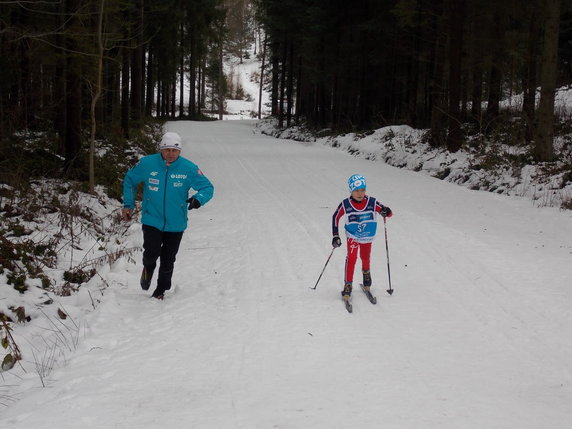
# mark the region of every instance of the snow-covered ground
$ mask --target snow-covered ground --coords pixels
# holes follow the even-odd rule
[[[572,212],[534,207],[528,199],[470,190],[432,177],[351,156],[319,143],[274,139],[255,132],[255,121],[171,122],[167,128],[180,133],[185,141],[183,154],[196,162],[215,185],[215,196],[208,205],[190,214],[190,226],[183,239],[174,274],[175,289],[160,303],[139,288],[140,254],[131,263],[126,257],[99,272],[108,285],[95,309],[82,316],[77,345],[53,366],[44,389],[28,355],[25,372],[18,368],[3,374],[0,394],[10,406],[0,408],[0,428],[41,428],[327,428],[569,428],[572,417],[572,288]],[[344,248],[336,250],[316,290],[312,289],[331,249],[331,214],[347,193],[346,180],[354,172],[366,175],[369,193],[394,209],[387,226],[394,294],[389,297],[383,229],[374,246],[372,272],[378,304],[373,307],[359,291],[354,292],[354,313],[345,312],[340,297],[344,258]],[[64,298],[67,311],[91,306],[86,294]],[[127,246],[141,245],[140,227],[135,223],[123,239]],[[103,281],[97,276],[81,289],[98,291]]]
[[[558,88],[556,91],[555,98],[555,110],[556,114],[564,118],[569,118],[572,114],[572,84]],[[518,112],[522,109],[523,97],[523,93],[519,93],[510,96],[501,101],[501,108],[508,109]],[[538,104],[540,97],[540,89],[537,89],[536,102]],[[486,103],[483,103],[483,107],[486,108]]]
[[[259,98],[263,99],[260,104],[261,117],[267,117],[270,113],[270,95],[267,91],[263,91],[260,97],[260,81],[261,61],[254,55],[254,51],[252,48],[248,54],[248,58],[243,58],[242,62],[237,58],[230,55],[225,57],[224,66],[224,71],[226,78],[228,87],[232,89],[230,96],[227,96],[224,103],[225,113],[222,120],[239,120],[256,118],[258,114],[259,104]],[[185,80],[184,103],[188,105],[188,97],[189,89],[188,82]],[[218,113],[206,113],[207,115],[218,119]],[[237,93],[237,88],[240,88],[242,96],[236,97]],[[207,101],[207,108],[211,110],[210,97]],[[265,75],[269,72],[266,66]]]
[[[428,130],[415,129],[405,125],[389,126],[363,133],[351,133],[320,137],[320,133],[310,133],[303,125],[279,129],[275,119],[267,119],[257,123],[257,129],[264,134],[301,141],[314,142],[350,153],[354,156],[374,161],[381,161],[394,166],[415,171],[475,190],[485,190],[499,194],[526,197],[533,201],[535,205],[557,207],[572,205],[572,174],[570,160],[572,156],[572,139],[570,135],[559,136],[554,139],[555,152],[558,159],[553,163],[533,163],[529,145],[508,145],[489,139],[485,142],[468,144],[456,153],[450,153],[445,147],[434,148],[424,141],[424,135]]]
[[[475,190],[485,190],[503,195],[522,196],[531,199],[536,206],[572,207],[572,172],[569,167],[572,154],[572,138],[570,134],[560,133],[554,140],[554,147],[557,160],[553,163],[539,163],[533,161],[530,145],[520,140],[517,135],[503,136],[503,132],[511,134],[506,130],[498,130],[496,135],[485,137],[484,132],[478,133],[474,130],[467,134],[468,142],[457,153],[449,153],[445,147],[437,148],[431,147],[425,140],[426,129],[415,129],[405,125],[383,127],[372,131],[332,135],[330,129],[309,132],[304,123],[279,130],[277,119],[269,118],[258,123],[257,128],[260,132],[277,137],[318,143],[348,152],[355,156],[375,161],[382,161],[391,165],[416,171]],[[241,99],[226,99],[223,120],[242,120],[257,117],[259,101],[259,88],[261,64],[251,48],[248,58],[241,61],[231,56],[226,56],[224,69],[229,87],[242,89],[245,97]],[[558,88],[555,98],[555,112],[563,123],[572,116],[572,86]],[[523,93],[508,96],[500,103],[503,111],[512,111],[517,118],[522,108]],[[261,118],[267,118],[270,114],[270,93],[262,91]],[[218,119],[218,113],[209,115]],[[541,96],[538,91],[537,102]],[[485,102],[482,110],[486,110]]]
[[[257,116],[259,104],[261,62],[255,57],[252,51],[249,54],[249,58],[245,58],[242,62],[236,58],[230,58],[225,61],[225,73],[234,88],[241,87],[246,96],[245,99],[227,99],[225,102],[227,112],[222,119],[228,120],[239,119],[250,119]],[[270,94],[266,91],[262,91],[261,113],[261,117],[267,117],[270,113]],[[269,73],[268,69],[264,72]]]

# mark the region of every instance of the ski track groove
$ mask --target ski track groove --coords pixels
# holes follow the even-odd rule
[[[142,263],[118,262],[107,276],[110,285],[100,306],[87,317],[86,334],[67,365],[53,373],[50,389],[35,390],[0,422],[1,427],[41,429],[53,421],[62,429],[100,427],[231,428],[252,429],[309,427],[319,429],[390,427],[405,429],[422,427],[524,429],[543,427],[566,428],[570,417],[572,375],[565,359],[571,344],[558,339],[571,333],[565,279],[538,298],[536,280],[546,278],[551,267],[569,261],[564,249],[540,271],[531,264],[543,250],[529,251],[543,237],[531,225],[531,235],[523,237],[522,230],[509,231],[515,242],[503,243],[505,224],[485,224],[513,207],[498,206],[492,197],[468,192],[458,199],[444,198],[456,187],[376,163],[353,158],[332,149],[251,134],[252,122],[176,123],[166,125],[185,140],[184,155],[195,161],[216,186],[213,200],[202,209],[189,211],[189,222],[176,263],[173,288],[162,303],[152,299],[137,285]],[[346,248],[335,251],[316,291],[312,289],[331,249],[331,214],[346,194],[346,178],[359,171],[366,175],[371,193],[394,210],[395,216],[387,221],[394,295],[389,296],[382,219],[372,253],[373,293],[379,301],[373,306],[357,286],[353,294],[353,314],[347,314],[340,297]],[[132,230],[130,240],[140,240],[141,229]],[[354,284],[361,280],[359,260]],[[463,216],[473,216],[474,225],[465,222]],[[120,408],[111,402],[126,401]],[[480,221],[489,228],[484,234]]]

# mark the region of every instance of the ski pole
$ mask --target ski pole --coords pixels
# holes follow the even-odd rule
[[[384,217],[384,222],[385,242],[386,250],[387,262],[387,266],[389,285],[389,289],[385,290],[391,295],[392,295],[393,291],[391,283],[390,267],[389,256],[388,241],[387,234],[386,217]]]
[[[326,262],[314,287],[310,288],[315,290],[326,268],[332,256],[335,249],[335,247],[333,247],[331,252]]]

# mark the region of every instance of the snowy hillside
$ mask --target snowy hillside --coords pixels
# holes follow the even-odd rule
[[[176,122],[167,125],[185,139],[183,154],[196,162],[215,185],[215,197],[208,205],[191,213],[190,227],[183,239],[174,274],[175,288],[162,303],[151,299],[139,288],[140,254],[131,262],[125,258],[99,273],[108,285],[95,309],[82,316],[78,346],[55,365],[43,389],[29,357],[24,371],[3,373],[2,396],[19,399],[0,409],[0,427],[35,429],[48,427],[69,428],[331,428],[568,428],[572,419],[572,371],[569,363],[572,352],[572,270],[572,214],[568,211],[533,207],[529,200],[470,190],[428,176],[355,157],[319,144],[276,139],[255,133],[254,121],[224,121],[208,123]],[[391,207],[395,214],[387,223],[394,296],[387,295],[386,257],[383,234],[374,243],[372,272],[378,305],[372,306],[358,290],[354,293],[354,314],[347,314],[340,299],[344,258],[344,248],[336,250],[316,290],[311,290],[331,249],[331,214],[347,193],[346,180],[353,173],[365,174],[369,193]],[[69,312],[90,305],[85,291],[81,298],[59,298]],[[123,239],[128,246],[141,244],[140,225],[134,224]],[[81,289],[97,292],[103,281],[96,277]]]
[[[380,161],[401,168],[412,170],[475,190],[485,190],[494,193],[528,198],[537,206],[563,207],[572,210],[572,135],[556,136],[554,143],[558,160],[551,164],[533,162],[529,146],[509,144],[487,140],[478,142],[476,137],[471,138],[472,143],[456,153],[449,152],[444,148],[434,148],[424,141],[424,135],[428,130],[414,129],[408,126],[389,126],[363,133],[352,133],[330,136],[318,137],[301,126],[279,129],[275,120],[267,119],[257,124],[257,128],[264,134],[301,141],[314,142],[350,153],[354,156],[374,161]]]
[[[239,87],[243,92],[245,96],[241,99],[228,99],[225,101],[227,113],[223,119],[250,119],[257,116],[259,101],[260,63],[251,50],[250,57],[241,61],[235,57],[228,58],[225,62],[225,74],[230,84],[235,90]],[[261,113],[262,117],[267,117],[270,113],[270,94],[263,90],[262,94]]]

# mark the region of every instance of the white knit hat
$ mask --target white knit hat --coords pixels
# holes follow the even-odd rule
[[[180,151],[182,148],[182,142],[181,138],[178,133],[172,132],[166,132],[163,136],[159,146],[160,150],[167,149],[176,149]]]

